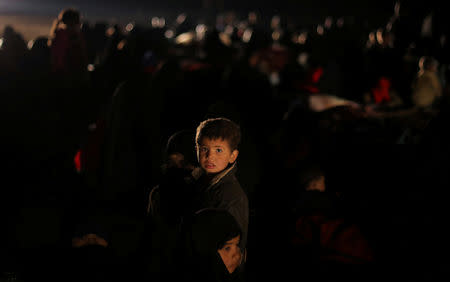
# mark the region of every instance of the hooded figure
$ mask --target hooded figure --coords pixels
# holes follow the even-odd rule
[[[239,266],[242,260],[240,249],[238,248],[241,231],[239,226],[234,217],[225,210],[208,208],[197,212],[190,220],[186,221],[183,230],[181,245],[181,269],[182,279],[189,281],[242,281],[242,272]]]

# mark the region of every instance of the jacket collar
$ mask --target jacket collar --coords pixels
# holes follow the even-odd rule
[[[234,170],[236,166],[236,162],[234,162],[233,165],[226,169],[221,172],[213,177],[208,186],[208,188],[216,184],[221,181],[224,177],[232,173]],[[197,180],[205,173],[203,169],[200,167],[196,167],[192,172],[192,177],[196,180]]]

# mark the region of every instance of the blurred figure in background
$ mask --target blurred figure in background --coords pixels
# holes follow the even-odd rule
[[[424,108],[431,108],[436,105],[436,103],[442,95],[442,85],[438,75],[438,70],[439,62],[435,58],[427,56],[422,56],[419,61],[419,70],[416,78],[413,83],[412,88],[412,98],[414,106]]]
[[[54,22],[50,33],[51,47],[51,61],[52,71],[57,74],[70,76],[83,77],[87,72],[87,51],[85,39],[81,31],[80,14],[78,10],[69,8],[61,11],[58,17]]]

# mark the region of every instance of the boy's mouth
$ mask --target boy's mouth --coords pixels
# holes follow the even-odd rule
[[[205,166],[206,169],[212,169],[216,166],[214,164],[210,163],[206,163]]]

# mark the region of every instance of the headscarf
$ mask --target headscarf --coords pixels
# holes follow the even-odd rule
[[[183,268],[184,278],[190,281],[233,281],[237,275],[238,270],[231,274],[229,273],[218,252],[227,241],[240,235],[241,231],[239,226],[234,217],[225,210],[208,208],[198,212],[185,223],[185,227],[183,231]]]

